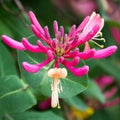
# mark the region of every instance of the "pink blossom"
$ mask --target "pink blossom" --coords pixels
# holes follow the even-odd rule
[[[39,103],[38,105],[39,109],[44,110],[46,110],[50,108],[51,106],[51,98],[49,98],[45,100],[40,102]]]
[[[32,64],[25,62],[24,61],[22,65],[25,70],[32,73],[37,72],[43,68],[46,65],[55,59],[55,63],[53,67],[55,67],[59,68],[59,65],[62,64],[71,71],[74,75],[78,76],[82,76],[88,73],[89,69],[89,67],[85,65],[79,68],[75,67],[78,63],[79,63],[80,59],[86,60],[90,58],[97,59],[107,57],[111,55],[116,51],[117,47],[115,46],[111,46],[107,48],[101,50],[97,50],[93,48],[91,49],[88,42],[97,37],[103,27],[104,23],[104,21],[100,16],[100,15],[93,12],[92,16],[87,16],[80,25],[76,28],[74,24],[71,28],[68,34],[64,33],[64,27],[62,26],[61,25],[59,30],[57,21],[53,21],[53,26],[55,37],[56,38],[51,38],[48,27],[46,26],[43,28],[38,21],[36,17],[32,11],[30,11],[29,14],[30,19],[32,24],[31,23],[31,28],[33,32],[40,40],[37,40],[37,41],[36,45],[32,45],[27,39],[28,38],[23,38],[21,43],[5,35],[2,35],[2,39],[4,43],[13,48],[19,50],[27,50],[34,53],[35,52],[46,54],[46,60],[39,64]],[[86,44],[85,45],[84,51],[80,51],[78,47],[82,44]],[[43,43],[44,42],[48,45],[44,45]]]
[[[112,87],[111,89],[106,91],[106,87],[110,86],[114,81],[114,78],[110,76],[102,76],[99,78],[95,79],[95,81],[98,85],[103,93],[105,98],[106,98],[106,102],[101,106],[106,108],[107,107],[111,107],[120,103],[120,97],[114,98],[113,97],[116,93],[118,89],[117,90],[117,86]],[[112,100],[110,99],[113,98]]]
[[[70,10],[74,15],[78,16],[82,15],[83,16],[91,15],[90,14],[97,9],[97,5],[96,1],[92,0],[53,0],[54,5],[58,8],[62,10]]]
[[[116,27],[112,27],[111,30],[111,32],[116,42],[120,45],[120,30]]]
[[[91,14],[91,13],[97,9],[97,6],[96,1],[92,0],[69,0],[70,7],[74,14],[78,16],[83,15],[81,16],[86,16]]]

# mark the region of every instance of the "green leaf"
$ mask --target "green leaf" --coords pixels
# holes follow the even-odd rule
[[[17,75],[17,70],[16,69],[15,62],[7,49],[1,42],[0,45],[0,76],[10,75],[13,74],[13,75]]]
[[[5,119],[6,120],[65,120],[63,118],[57,115],[50,111],[46,111],[48,112],[29,112],[19,113],[13,114],[9,115],[11,114],[6,114]]]
[[[23,77],[27,83],[28,84],[31,86],[37,95],[41,94],[40,93],[46,96],[51,96],[51,87],[52,79],[47,76],[48,68],[49,70],[50,65],[47,66],[43,68],[43,69],[36,73],[32,74],[24,71],[22,67],[21,66],[22,62],[26,61],[33,64],[40,63],[45,60],[45,56],[44,55],[39,53],[40,54],[36,53],[38,54],[29,53],[24,51],[18,51],[18,58],[20,69],[21,72]],[[87,75],[83,77],[78,77],[74,76],[71,72],[68,72],[68,74],[67,78],[63,79],[61,79],[61,83],[63,88],[63,92],[60,93],[60,97],[62,98],[75,96],[76,95],[80,93],[86,89],[87,87],[88,80],[88,76]],[[83,62],[81,60],[80,65],[84,66],[83,65]]]
[[[104,103],[105,102],[105,98],[97,84],[91,80],[89,80],[88,88],[84,93],[85,96],[92,96],[97,99],[101,102]]]
[[[0,77],[0,114],[3,113],[7,113],[22,112],[30,108],[37,103],[36,102],[36,101],[33,95],[29,89],[28,90],[28,85],[26,84],[16,76],[12,75],[10,76],[4,77]]]
[[[88,107],[83,101],[83,100],[78,97],[77,98],[76,96],[71,98],[65,99],[64,99],[66,103],[67,103],[71,106],[81,111],[85,111]]]

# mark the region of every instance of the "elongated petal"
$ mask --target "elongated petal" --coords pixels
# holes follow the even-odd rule
[[[75,76],[83,76],[87,74],[89,70],[89,67],[88,66],[84,66],[79,68],[74,68],[76,67],[71,66],[68,64],[67,64],[61,63],[68,68]]]
[[[87,16],[77,28],[76,31],[72,34],[74,35],[80,33],[84,28],[90,19],[90,16]]]
[[[71,38],[73,35],[74,32],[75,34],[76,26],[77,25],[73,25],[71,28],[69,33],[68,36],[69,37]]]
[[[54,33],[56,37],[58,33],[58,24],[56,20],[53,22]]]
[[[113,27],[112,29],[111,27],[111,31],[114,38],[119,45],[120,45],[120,31],[117,27]]]
[[[118,98],[120,97],[116,98],[110,101],[108,101],[102,106],[105,108],[111,107],[116,105],[119,104],[120,104],[120,98]]]
[[[98,59],[107,57],[113,54],[114,54],[117,49],[117,46],[112,46],[105,48],[106,49],[96,50],[96,51],[92,58],[94,59]]]
[[[97,83],[101,90],[104,90],[107,86],[111,85],[114,81],[114,78],[111,76],[102,76],[100,77],[95,79],[96,84]]]
[[[25,38],[23,38],[22,41],[23,45],[25,46],[28,51],[33,52],[45,52],[43,50],[38,47],[40,46],[30,44],[28,40]]]
[[[81,59],[86,60],[90,58],[92,58],[93,54],[94,56],[95,50],[96,49],[91,49],[91,50],[84,52],[80,52],[77,54]]]
[[[84,66],[79,68],[75,68],[70,66],[66,66],[74,75],[79,76],[83,76],[87,74],[89,70],[89,67],[88,66]]]
[[[2,35],[2,38],[3,42],[12,48],[19,50],[26,50],[26,49],[22,43],[14,40],[14,39],[11,38],[5,35]]]
[[[39,38],[42,40],[46,41],[46,39],[44,35],[39,32],[35,25],[32,24],[31,27],[32,32]]]
[[[52,49],[48,47],[43,45],[41,41],[39,40],[37,40],[37,43],[39,47],[43,52],[47,53],[49,51],[47,50],[51,50]]]
[[[73,59],[74,60],[69,61],[65,59],[63,58],[65,57],[61,57],[60,59],[60,62],[63,64],[69,64],[71,66],[75,66],[79,63],[80,59],[78,56]]]
[[[25,62],[22,63],[22,67],[23,67],[25,71],[33,73],[38,72],[40,70],[46,65],[54,59],[54,57],[51,50],[48,50],[47,57],[47,59],[41,63],[39,64],[32,64]]]
[[[32,23],[33,24],[34,24],[36,28],[37,28],[40,33],[44,35],[44,31],[40,24],[39,23],[35,15],[31,10],[29,13],[29,16]]]
[[[45,26],[44,29],[45,35],[47,39],[51,39],[50,36],[48,26]]]
[[[41,63],[43,64],[30,64],[26,62],[23,62],[22,64],[22,68],[23,67],[25,71],[32,73],[38,72],[44,65],[45,67],[45,64]]]
[[[25,62],[22,63],[22,67],[23,67],[25,71],[32,73],[35,73],[42,69],[44,66],[50,62],[49,60],[45,60],[45,61],[39,64],[32,64]]]
[[[117,90],[118,90],[116,86],[106,92],[104,94],[105,98],[108,99],[109,99],[116,94]]]
[[[94,13],[96,12],[93,12],[90,18],[90,19],[85,27],[84,26],[83,32],[86,32],[87,33],[91,31],[94,27],[94,26],[98,25],[100,29],[99,29],[97,33],[99,33],[103,27],[104,25],[104,20],[99,16],[101,15]]]
[[[81,44],[93,39],[98,32],[100,28],[100,26],[96,25],[95,25],[92,30],[87,33],[88,32],[82,32],[79,36],[79,41],[76,46],[79,46]]]
[[[69,54],[64,55],[65,58],[73,58],[79,53],[79,49],[77,48],[75,48],[75,50],[68,53]]]

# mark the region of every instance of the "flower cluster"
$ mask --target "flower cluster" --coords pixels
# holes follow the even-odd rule
[[[90,48],[88,41],[90,41],[94,42],[95,39],[99,40],[103,40],[101,37],[100,39],[97,37],[101,36],[101,32],[100,32],[104,25],[104,21],[100,16],[100,15],[93,12],[92,16],[87,16],[79,26],[73,25],[70,30],[68,34],[64,33],[64,27],[62,26],[61,25],[59,30],[57,21],[53,21],[53,26],[55,37],[51,38],[48,27],[46,25],[43,29],[42,27],[39,23],[36,17],[32,11],[30,11],[29,14],[30,19],[32,24],[31,23],[31,28],[33,32],[40,40],[37,40],[37,44],[36,45],[32,45],[27,39],[28,38],[22,38],[22,42],[19,42],[5,35],[1,36],[4,43],[13,48],[19,50],[27,50],[34,53],[42,53],[46,55],[46,60],[41,63],[37,64],[32,64],[25,62],[22,63],[23,68],[28,72],[33,73],[37,72],[43,68],[43,67],[49,63],[54,60],[54,64],[53,68],[48,71],[48,76],[53,78],[54,80],[52,84],[52,93],[56,94],[52,95],[52,97],[55,96],[51,99],[54,101],[54,98],[56,99],[58,103],[52,106],[55,107],[59,104],[58,97],[58,93],[60,92],[59,83],[60,85],[59,78],[65,78],[67,75],[67,70],[64,68],[60,68],[60,64],[62,64],[70,71],[76,76],[82,76],[88,73],[89,69],[90,68],[86,65],[85,65],[81,67],[76,67],[80,60],[81,59],[86,60],[91,58],[96,59],[103,58],[107,57],[111,55],[116,51],[117,47],[116,46],[112,46],[99,50],[94,49],[96,48]],[[83,51],[80,51],[78,47],[82,44],[86,45],[85,46]],[[46,44],[45,46],[43,43],[44,41]],[[53,88],[56,87],[58,88]]]
[[[116,105],[119,104],[120,104],[120,97],[113,98],[113,96],[117,93],[118,89],[117,86],[115,86],[108,90],[106,90],[107,87],[113,84],[114,80],[115,79],[111,76],[102,76],[96,79],[95,80],[95,81],[103,93],[106,100],[106,102],[102,105],[101,106],[105,108],[107,107],[111,107]]]

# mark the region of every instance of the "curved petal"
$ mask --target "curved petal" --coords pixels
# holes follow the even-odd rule
[[[110,107],[114,106],[118,104],[120,104],[120,98],[118,97],[110,101],[108,101],[102,105],[104,106],[102,107],[106,107],[104,108],[109,107]]]
[[[22,63],[22,66],[25,71],[32,73],[38,72],[40,70],[46,65],[54,59],[54,57],[51,50],[48,50],[47,55],[47,59],[46,60],[39,64],[32,64],[25,62]]]
[[[112,46],[105,48],[106,49],[96,50],[95,53],[92,58],[94,59],[98,59],[107,57],[115,53],[117,49],[117,46]]]
[[[12,48],[19,50],[26,50],[26,49],[22,43],[14,40],[14,39],[11,38],[5,35],[2,35],[2,38],[3,42]]]
[[[111,30],[113,36],[117,43],[120,44],[120,30],[116,27],[112,27]]]
[[[115,95],[118,89],[116,86],[114,87],[113,87],[109,90],[105,92],[104,91],[104,95],[106,99],[110,99],[111,97]]]
[[[99,25],[95,25],[92,30],[87,33],[88,32],[82,32],[79,36],[79,41],[76,45],[76,46],[80,46],[79,45],[84,43],[92,39],[93,39],[100,29],[100,26]]]
[[[45,41],[46,41],[46,39],[44,35],[40,33],[34,24],[32,24],[31,27],[32,32],[39,38]]]
[[[76,34],[80,33],[84,28],[87,24],[90,19],[90,16],[87,16],[77,28],[75,32],[74,31],[73,36]]]
[[[84,66],[79,68],[75,68],[71,66],[67,65],[66,67],[76,76],[83,76],[87,74],[89,70],[89,67],[88,66]]]
[[[58,24],[56,20],[53,22],[53,26],[55,37],[56,37],[58,33]]]
[[[26,62],[23,62],[22,65],[23,69],[28,72],[33,73],[37,72],[43,67],[43,63],[42,65],[40,64],[30,64]]]
[[[25,38],[23,38],[22,41],[23,45],[25,46],[28,51],[33,52],[45,52],[43,50],[38,47],[40,46],[30,44],[28,40]]]
[[[79,56],[81,59],[86,60],[90,58],[92,58],[93,54],[94,56],[95,50],[96,49],[91,49],[88,51],[84,52],[80,52],[76,55]]]
[[[76,26],[77,25],[73,25],[70,30],[68,36],[69,37],[71,38],[73,35],[74,32],[75,34]]]
[[[62,57],[58,60],[63,64],[69,64],[71,66],[75,66],[79,63],[80,59],[77,55],[74,59],[73,57],[73,60],[69,61],[64,59],[64,57]]]
[[[50,61],[48,59],[43,62],[39,64],[32,64],[25,62],[22,63],[22,66],[24,70],[31,73],[35,73],[42,69],[45,65],[49,63]]]
[[[44,35],[44,31],[40,24],[39,23],[35,15],[31,10],[29,13],[29,17],[33,25],[35,25],[35,26],[38,30],[40,33]]]
[[[96,12],[93,12],[90,18],[90,19],[86,25],[83,30],[83,32],[89,33],[94,27],[94,26],[98,25],[100,29],[99,29],[97,33],[99,33],[103,27],[104,25],[104,20],[99,16],[101,15],[94,13]]]
[[[85,66],[77,68],[74,67],[69,65],[69,64],[63,62],[62,64],[68,68],[75,76],[83,76],[87,74],[89,70],[89,67],[87,66]]]

